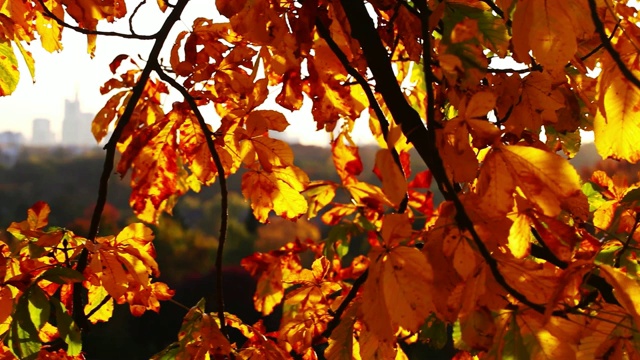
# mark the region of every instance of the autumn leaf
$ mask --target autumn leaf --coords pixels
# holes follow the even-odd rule
[[[362,306],[363,320],[371,330],[379,338],[389,340],[397,330],[399,326],[411,332],[416,332],[430,313],[435,310],[429,291],[424,290],[431,288],[433,281],[432,269],[426,258],[418,249],[401,246],[387,251],[380,248],[374,248],[369,255],[372,260],[369,270],[369,275],[363,289],[363,302]]]
[[[0,42],[0,96],[6,96],[11,94],[16,88],[20,77],[17,59],[13,51],[11,43],[5,40]]]
[[[316,216],[318,212],[332,201],[336,193],[337,184],[330,182],[325,182],[311,181],[307,187],[304,193],[309,199],[309,204],[307,216],[310,219]]]
[[[358,346],[358,342],[354,337],[354,327],[356,320],[357,311],[359,310],[359,303],[356,303],[349,308],[344,314],[338,327],[333,331],[331,336],[328,341],[329,344],[324,353],[325,357],[329,360],[359,359],[360,357]]]
[[[47,52],[62,51],[61,37],[62,26],[49,16],[40,12],[36,12],[36,29],[40,35],[42,46]],[[64,18],[64,11],[61,3],[55,0],[46,0],[48,1],[43,1],[44,5],[57,17],[60,19]]]
[[[99,322],[107,322],[112,316],[114,308],[114,303],[113,298],[106,299],[110,295],[103,286],[90,285],[88,292],[88,303],[85,305],[84,310],[85,315],[93,314],[88,319],[91,323],[95,324]],[[102,304],[103,302],[107,303]]]
[[[617,70],[608,70],[613,73],[600,81],[609,80],[606,84],[602,83],[603,91],[600,95],[602,104],[595,115],[594,124],[595,143],[599,153],[604,158],[610,157],[615,159],[626,160],[634,163],[640,161],[640,153],[637,146],[637,140],[640,135],[640,124],[638,120],[638,112],[636,104],[640,101],[640,90],[621,76]],[[640,75],[639,70],[634,73]]]
[[[386,149],[381,149],[377,152],[375,165],[382,176],[382,190],[389,200],[395,205],[399,205],[402,200],[407,196],[407,182],[403,174],[394,160],[390,150]]]
[[[513,17],[514,24],[513,31],[513,38],[514,50],[518,60],[529,63],[529,52],[531,51],[536,60],[544,67],[555,68],[563,67],[574,55],[577,50],[577,39],[582,39],[593,35],[593,24],[589,21],[590,15],[586,3],[573,0],[561,2],[548,2],[540,0],[533,0],[524,2],[518,2]]]
[[[271,174],[264,171],[251,171],[244,174],[242,178],[242,192],[245,197],[250,200],[254,215],[260,222],[267,222],[269,212],[273,210],[276,214],[288,219],[293,220],[303,215],[307,212],[308,206],[306,201],[301,193],[309,181],[307,175],[298,168],[294,166],[280,168],[273,168]]]
[[[222,333],[212,314],[208,314],[204,312],[204,298],[197,305],[191,308],[184,318],[178,337],[177,346],[171,345],[162,352],[154,356],[152,359],[159,359],[169,357],[177,359],[209,359],[210,355],[214,357],[228,356],[231,352],[231,346],[226,338]]]
[[[258,278],[258,282],[255,293],[253,298],[256,310],[265,315],[272,313],[275,306],[279,304],[284,296],[284,288],[283,277],[288,275],[288,272],[299,272],[301,267],[297,258],[289,256],[283,257],[279,257],[273,254],[266,253],[266,254],[257,253],[242,260],[241,265],[254,276]]]

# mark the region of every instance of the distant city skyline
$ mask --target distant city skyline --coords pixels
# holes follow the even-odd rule
[[[8,96],[0,97],[0,132],[6,131],[21,132],[26,139],[31,137],[33,118],[49,118],[51,128],[57,139],[62,139],[62,124],[64,116],[64,99],[74,99],[76,92],[83,112],[97,114],[112,94],[101,95],[99,89],[108,80],[114,76],[109,69],[109,65],[116,56],[122,53],[130,54],[142,67],[145,62],[139,59],[138,55],[144,59],[153,45],[151,41],[130,40],[113,37],[98,37],[95,58],[91,59],[86,52],[87,37],[65,28],[62,41],[64,48],[63,52],[51,54],[42,49],[37,40],[26,46],[35,59],[36,79],[35,84],[31,79],[28,69],[16,48],[21,79],[15,92]],[[273,100],[275,93],[263,106],[283,112],[291,124],[282,138],[303,144],[329,146],[330,135],[323,131],[313,131],[316,127],[311,114],[311,100],[305,99],[303,110],[292,113],[276,105]],[[190,30],[194,19],[201,17],[211,18],[218,22],[226,21],[207,0],[191,0],[182,17],[180,22],[176,24],[168,38],[173,40],[179,31]],[[157,31],[166,15],[159,12],[156,5],[150,3],[140,9],[134,23],[137,32],[141,34],[151,34]],[[375,142],[368,129],[368,120],[364,117],[356,122],[355,140],[364,143]],[[200,108],[206,120],[216,129],[219,125],[219,118],[211,105]],[[129,23],[125,20],[111,25],[101,24],[99,29],[125,32],[129,32]],[[179,94],[175,93],[164,100],[165,109],[170,110],[173,102],[182,100]],[[170,58],[171,40],[165,46],[161,56],[166,61]]]
[[[90,113],[81,111],[80,104],[77,92],[73,100],[64,99],[65,109],[61,129],[61,137],[57,137],[55,132],[51,126],[51,121],[46,118],[37,118],[32,121],[32,134],[28,144],[34,146],[61,146],[90,147],[98,145],[91,132],[91,126],[94,115]]]

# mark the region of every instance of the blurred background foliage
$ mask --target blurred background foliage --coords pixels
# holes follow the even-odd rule
[[[25,148],[17,163],[12,168],[0,167],[0,240],[12,242],[5,230],[14,221],[25,220],[27,209],[39,199],[51,205],[50,225],[65,227],[82,236],[86,235],[97,192],[99,178],[103,162],[103,152],[98,149],[87,151],[70,150],[62,148]],[[172,216],[164,216],[154,229],[157,258],[162,274],[159,280],[167,283],[176,290],[176,300],[188,306],[194,305],[201,297],[212,298],[215,285],[214,264],[221,210],[218,183],[196,194],[192,193],[182,197],[175,208]],[[323,240],[340,233],[339,226],[329,227],[320,222],[319,218],[291,222],[274,216],[267,225],[257,222],[240,192],[241,172],[229,178],[229,240],[226,245],[224,257],[225,267],[224,280],[227,309],[251,324],[259,319],[259,314],[252,309],[252,295],[255,290],[255,282],[239,265],[241,259],[257,251],[262,252],[276,249],[288,242],[309,239],[318,242]],[[91,359],[138,359],[147,358],[174,341],[185,310],[175,304],[163,302],[161,314],[147,313],[141,318],[132,318],[127,306],[117,306],[112,321],[97,326],[85,337],[85,348],[90,354],[102,354]],[[128,204],[130,191],[127,177],[122,179],[112,176],[108,197],[108,204],[104,212],[100,231],[101,235],[115,234],[128,223],[136,221]],[[321,179],[339,181],[332,163],[330,149],[310,146],[292,145],[297,166],[307,172],[311,180]],[[579,155],[571,161],[586,180],[595,169],[602,169],[611,175],[626,176],[630,182],[638,181],[639,166],[621,162],[601,161],[592,144],[584,144]],[[372,171],[377,147],[361,147],[360,153],[365,169],[359,179],[379,186],[379,181]],[[351,237],[347,255],[342,258],[345,263],[369,250],[366,234],[361,233]],[[264,320],[274,330],[278,323],[277,314]],[[411,168],[413,174],[426,169],[415,161]],[[347,202],[346,194],[337,193],[336,202]],[[435,190],[434,201],[435,206],[443,199]]]

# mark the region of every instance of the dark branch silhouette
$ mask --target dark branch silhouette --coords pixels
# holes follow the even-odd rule
[[[189,0],[179,0],[175,7],[166,19],[158,33],[154,35],[155,41],[149,55],[148,61],[141,74],[122,115],[119,120],[110,139],[104,148],[106,152],[98,190],[98,197],[93,212],[87,237],[88,241],[94,242],[99,230],[100,221],[106,202],[108,190],[108,182],[113,170],[116,147],[124,129],[128,123],[143,92],[152,70],[158,67],[158,57],[172,27],[180,18],[181,14]],[[87,318],[83,312],[83,305],[86,301],[86,290],[81,283],[74,283],[73,300],[73,319],[83,331],[87,324]],[[77,271],[83,273],[88,263],[88,251],[85,247],[79,256]]]
[[[591,15],[596,31],[600,37],[602,45],[609,54],[625,78],[638,88],[640,88],[640,81],[625,64],[621,58],[620,54],[615,50],[608,37],[605,30],[604,25],[598,15],[596,1],[594,0],[588,0]]]
[[[188,91],[174,79],[164,72],[157,62],[155,70],[163,81],[167,82],[174,88],[179,91],[189,105],[191,109],[198,121],[199,126],[205,137],[208,149],[214,161],[218,174],[221,193],[221,223],[219,231],[219,238],[215,264],[216,270],[216,300],[218,304],[218,316],[220,321],[222,333],[228,338],[228,334],[225,323],[224,310],[223,269],[223,255],[224,247],[227,237],[228,221],[229,217],[228,208],[228,192],[224,168],[218,153],[217,153],[213,139],[214,135],[208,127],[203,116],[199,110],[195,100]]]
[[[433,76],[431,72],[430,33],[428,26],[428,17],[430,13],[427,4],[423,1],[417,1],[416,5],[421,14],[423,34],[424,59],[427,93],[427,130],[419,115],[406,101],[397,82],[385,49],[377,33],[374,25],[363,3],[357,1],[341,0],[342,4],[348,19],[352,26],[352,36],[359,41],[370,69],[380,85],[377,89],[385,100],[395,120],[400,124],[404,134],[414,146],[431,171],[441,191],[447,200],[452,201],[456,209],[457,221],[460,227],[469,231],[475,244],[497,282],[516,299],[525,305],[540,313],[544,313],[546,309],[544,305],[534,303],[510,285],[498,269],[498,263],[493,257],[473,227],[473,223],[466,212],[464,206],[456,194],[456,190],[448,177],[436,146],[435,137],[435,130],[438,126],[435,117],[435,97],[433,89]]]
[[[406,176],[398,153],[393,144],[389,144],[389,122],[383,112],[368,82],[355,68],[351,66],[348,59],[344,53],[332,38],[329,31],[319,18],[316,18],[316,27],[319,34],[328,44],[330,48],[334,53],[348,73],[353,77],[362,88],[365,93],[370,104],[380,124],[382,133],[388,148],[391,152],[391,154],[402,175],[406,180]],[[408,193],[405,193],[404,197],[400,203],[398,209],[398,213],[405,213],[408,203]]]
[[[47,7],[43,0],[38,0],[38,1],[42,8],[45,15],[50,18],[63,27],[71,29],[79,33],[90,35],[94,35],[111,36],[132,39],[148,40],[157,39],[158,34],[161,30],[157,33],[152,35],[141,35],[130,33],[132,34],[107,31],[92,30],[70,24],[59,18]]]

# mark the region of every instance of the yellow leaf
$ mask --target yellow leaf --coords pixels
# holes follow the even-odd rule
[[[637,145],[640,138],[640,112],[638,106],[640,102],[640,90],[621,75],[619,71],[615,71],[616,76],[606,77],[611,80],[605,86],[600,94],[603,107],[599,108],[594,120],[594,127],[595,145],[600,155],[604,158],[610,157],[615,159],[624,160],[634,163],[640,161],[640,149]],[[635,76],[640,76],[640,71],[634,71]]]
[[[90,285],[88,293],[88,303],[85,305],[84,310],[85,315],[87,315],[95,309],[96,309],[109,294],[103,286]],[[99,322],[106,322],[112,317],[114,306],[113,298],[111,298],[96,311],[92,315],[89,319],[93,325]]]
[[[508,217],[514,221],[510,229],[508,241],[508,247],[514,257],[518,259],[522,259],[528,256],[530,249],[532,236],[531,231],[532,222],[528,215],[524,213],[516,213]]]
[[[117,259],[116,255],[108,252],[100,251],[99,256],[93,256],[89,266],[90,271],[100,279],[102,285],[109,294],[115,299],[119,299],[126,292],[128,285],[127,275],[121,263]]]
[[[309,199],[309,206],[307,216],[310,219],[316,216],[318,212],[332,201],[336,193],[337,184],[326,181],[313,181],[306,187],[305,194]]]
[[[307,175],[301,170],[293,165],[285,168],[273,168],[271,174],[264,171],[251,171],[244,174],[242,178],[242,192],[245,197],[251,201],[251,207],[255,216],[259,221],[264,222],[268,221],[268,214],[272,210],[279,216],[292,220],[296,219],[305,214],[308,207],[306,200],[301,193],[309,181]]]
[[[260,164],[265,171],[271,172],[274,167],[285,167],[293,165],[294,156],[292,150],[286,142],[268,137],[259,137],[251,138],[251,143],[258,157]]]
[[[62,28],[56,21],[40,12],[36,12],[36,29],[40,35],[40,39],[42,43],[42,46],[47,52],[62,51],[61,36],[61,32]],[[61,19],[64,19],[64,11],[61,4],[55,0],[45,0],[43,2],[51,12]]]
[[[20,76],[18,68],[18,63],[10,42],[5,40],[6,41],[0,41],[0,96],[10,95],[16,89]]]

